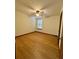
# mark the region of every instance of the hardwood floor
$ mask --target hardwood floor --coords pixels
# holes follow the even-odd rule
[[[50,35],[37,32],[32,32],[34,33],[27,34],[22,36],[16,37],[16,59],[59,59],[59,53],[58,44],[57,37]]]

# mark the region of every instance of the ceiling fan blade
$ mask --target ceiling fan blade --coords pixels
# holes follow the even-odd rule
[[[52,4],[54,3],[50,3],[46,5],[41,8],[40,10],[44,10],[49,8],[54,5]]]
[[[46,16],[46,18],[52,17],[54,15],[49,15],[51,16]]]
[[[30,10],[35,10],[32,6],[28,5],[24,2],[20,0],[16,0],[17,2],[18,3],[22,5],[27,8],[32,9]]]
[[[54,14],[51,14],[44,17],[48,18],[54,16],[58,16]]]
[[[31,15],[27,12],[23,10],[19,9],[16,8],[16,11],[18,11],[25,15],[29,16]]]

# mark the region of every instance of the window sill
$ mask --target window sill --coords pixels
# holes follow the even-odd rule
[[[37,30],[42,30],[42,28],[37,28]]]

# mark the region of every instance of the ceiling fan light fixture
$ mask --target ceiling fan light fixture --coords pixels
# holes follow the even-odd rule
[[[39,14],[36,14],[36,16],[39,16]]]
[[[36,16],[39,16],[40,12],[38,9],[36,12]]]

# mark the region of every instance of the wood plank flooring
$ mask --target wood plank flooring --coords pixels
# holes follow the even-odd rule
[[[33,32],[33,33],[28,34],[18,37],[16,37],[16,59],[59,59],[59,53],[58,44],[57,37],[50,35],[37,32]]]

